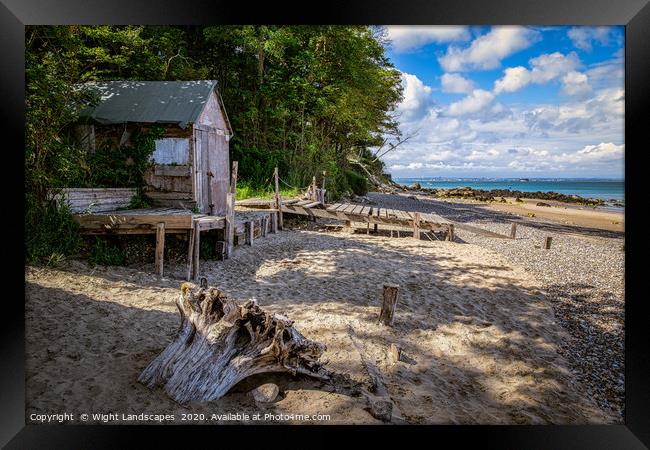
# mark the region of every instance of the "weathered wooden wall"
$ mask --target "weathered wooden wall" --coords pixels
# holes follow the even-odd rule
[[[113,189],[105,188],[63,188],[50,191],[50,197],[60,200],[63,197],[73,213],[96,212],[104,212],[113,211],[119,208],[124,208],[128,206],[132,198],[136,193],[136,189],[124,188],[117,188]]]
[[[206,105],[203,111],[195,123],[221,130],[224,134],[228,133],[226,122],[223,111],[219,102],[216,94],[213,92],[208,98]]]

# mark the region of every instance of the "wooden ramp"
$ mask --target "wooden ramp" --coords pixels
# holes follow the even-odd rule
[[[282,213],[296,214],[324,218],[341,220],[347,223],[358,222],[372,224],[376,227],[381,224],[409,228],[414,230],[414,234],[418,235],[419,231],[446,231],[448,240],[453,240],[454,231],[459,229],[487,237],[507,239],[511,239],[511,237],[474,226],[452,221],[433,213],[424,213],[378,207],[360,204],[345,203],[325,204],[311,200],[301,199],[282,200],[281,207]],[[273,200],[252,199],[235,202],[237,206],[265,209],[275,207]]]

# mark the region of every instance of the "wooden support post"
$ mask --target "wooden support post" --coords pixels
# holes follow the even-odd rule
[[[368,222],[367,225],[367,233],[365,234],[369,235],[370,233],[370,222]]]
[[[517,238],[516,237],[516,233],[517,225],[516,223],[512,223],[511,227],[510,236],[513,239]]]
[[[229,192],[227,196],[227,208],[225,222],[226,220],[225,235],[226,247],[224,256],[226,259],[231,257],[234,247],[235,210],[235,203],[236,187],[238,168],[238,161],[233,161],[232,166],[231,179]]]
[[[200,225],[198,221],[194,223],[194,249],[193,254],[192,275],[192,279],[196,280],[200,272],[199,262],[200,250]]]
[[[261,235],[262,237],[266,237],[267,233],[267,226],[268,216],[263,216],[261,220]]]
[[[188,242],[189,240],[188,253],[188,267],[186,279],[188,281],[192,280],[193,272],[193,263],[194,241],[194,227],[193,225],[189,232],[189,237]]]
[[[378,225],[376,222],[374,225],[374,233],[377,233],[378,231]]]
[[[278,229],[282,230],[283,228],[282,202],[279,189],[279,180],[278,167],[275,167],[274,170],[275,192],[275,208],[278,209]]]
[[[453,224],[449,224],[448,227],[447,240],[453,242],[454,238],[454,226]]]
[[[221,261],[225,259],[225,254],[226,248],[227,246],[225,241],[217,241],[215,246],[216,250],[216,259]]]
[[[318,201],[318,198],[316,190],[317,186],[316,181],[316,176],[313,176],[312,183],[312,200],[314,201]]]
[[[271,224],[271,233],[277,233],[277,216],[278,218],[277,213],[273,212],[270,216]]]
[[[351,221],[345,221],[344,231],[351,234],[354,232]]]
[[[420,213],[416,212],[414,214],[413,228],[414,228],[413,238],[417,240],[420,240],[420,226],[421,220]]]
[[[551,236],[547,236],[545,239],[545,244],[544,248],[546,249],[550,249],[551,248],[552,238]]]
[[[252,220],[245,222],[245,243],[248,245],[253,245],[254,235],[254,222],[255,221]]]
[[[163,263],[164,257],[165,235],[165,222],[157,223],[156,230],[156,238],[155,261],[155,272],[158,277],[163,277]]]
[[[379,321],[385,325],[392,326],[398,297],[399,286],[394,284],[383,284],[383,301],[381,310],[379,318]]]

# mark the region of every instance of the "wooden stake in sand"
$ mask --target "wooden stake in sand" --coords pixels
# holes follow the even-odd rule
[[[511,227],[510,236],[513,239],[517,238],[516,237],[517,224],[516,223],[512,223]]]
[[[552,238],[551,236],[547,236],[545,239],[545,243],[544,247],[545,249],[549,249],[551,248]]]
[[[305,338],[293,325],[293,321],[282,315],[269,313],[260,308],[253,299],[239,305],[215,287],[202,288],[190,283],[183,283],[176,304],[181,315],[181,327],[175,338],[144,370],[138,378],[139,382],[151,388],[161,386],[172,399],[183,405],[193,401],[205,402],[221,398],[240,381],[255,374],[274,372],[286,372],[305,375],[324,380],[330,379],[330,373],[318,359],[326,349],[324,344]]]
[[[279,180],[278,167],[275,167],[274,170],[275,194],[275,207],[278,211],[278,229],[282,230],[283,228],[282,202],[279,189]]]
[[[392,326],[397,302],[399,289],[399,285],[393,284],[383,284],[383,301],[381,310],[379,318],[379,321],[385,325]]]
[[[399,347],[395,344],[391,344],[390,347],[390,351],[391,359],[393,364],[399,362],[401,355],[401,348]]]

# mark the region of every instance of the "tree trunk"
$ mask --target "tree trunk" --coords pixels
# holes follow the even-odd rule
[[[318,360],[326,348],[324,344],[309,340],[293,327],[293,322],[283,315],[266,313],[252,299],[240,306],[215,287],[202,288],[190,283],[183,283],[176,303],[181,315],[181,325],[176,337],[149,365],[141,374],[138,381],[151,388],[161,386],[171,398],[182,404],[192,401],[211,401],[223,396],[240,381],[254,374],[270,372],[289,372],[295,375],[300,373],[321,379],[329,379],[329,373]]]

